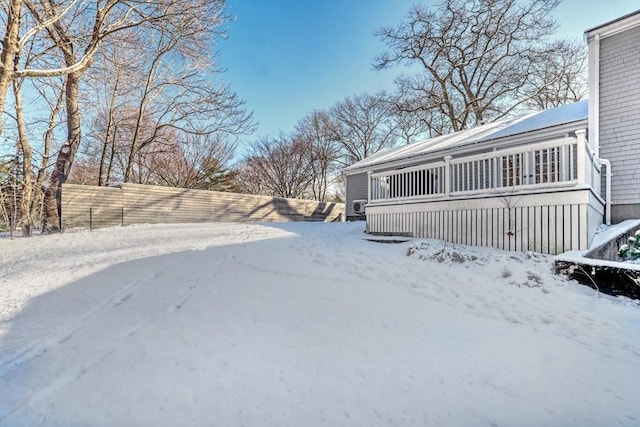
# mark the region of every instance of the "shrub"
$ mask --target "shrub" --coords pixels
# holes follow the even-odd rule
[[[640,259],[640,230],[637,230],[633,237],[628,237],[628,243],[621,245],[618,251],[618,256],[624,260],[635,260]]]

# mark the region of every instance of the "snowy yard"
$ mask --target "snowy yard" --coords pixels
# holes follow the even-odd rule
[[[364,241],[363,224],[289,223],[261,225],[215,224],[139,226],[75,232],[29,239],[0,239],[0,426],[574,426],[640,426],[640,306],[630,300],[608,297],[552,274],[550,257],[447,245],[437,241],[414,241],[398,245]]]

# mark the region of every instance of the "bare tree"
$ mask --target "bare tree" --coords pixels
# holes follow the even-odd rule
[[[15,123],[14,135],[17,145],[18,160],[21,166],[19,183],[20,188],[13,191],[19,191],[19,206],[15,207],[14,223],[21,228],[23,236],[30,236],[39,211],[42,193],[41,188],[45,178],[45,172],[48,166],[52,137],[56,124],[61,105],[63,87],[59,79],[53,78],[42,78],[39,85],[30,87],[30,94],[40,99],[49,110],[48,119],[43,119],[41,112],[32,113],[28,120],[27,113],[34,108],[24,108],[23,88],[31,82],[24,76],[16,76],[11,81],[14,114],[5,110],[5,115],[12,118]],[[31,37],[16,56],[13,66],[14,72],[18,72],[20,64],[27,67],[39,60],[40,55],[37,49],[41,41],[36,37]],[[38,130],[43,130],[42,146],[32,143],[35,135],[40,136]],[[21,16],[22,23],[27,26],[34,25],[32,16]],[[39,159],[39,167],[35,166]]]
[[[21,216],[20,224],[22,232],[25,237],[31,236],[31,226],[33,222],[31,214],[31,205],[34,191],[32,167],[33,155],[33,151],[29,142],[27,132],[27,127],[25,122],[22,91],[21,85],[24,81],[15,79],[12,83],[15,101],[15,116],[17,127],[18,152],[21,156],[22,160],[21,181],[21,200],[19,208],[20,218]]]
[[[89,185],[94,185],[98,178],[98,174],[99,168],[97,163],[95,160],[88,158],[80,157],[75,159],[74,166],[71,170],[66,182],[70,184]]]
[[[98,168],[97,181],[92,184],[100,186],[104,185],[108,186],[111,182],[117,155],[122,156],[122,150],[119,143],[121,136],[118,131],[126,115],[126,95],[140,86],[137,70],[141,56],[135,39],[129,36],[126,31],[112,38],[109,43],[104,44],[102,51],[98,53],[91,73],[87,75],[87,87],[86,92],[89,103],[83,107],[89,119],[86,124],[89,131],[87,137],[87,152],[98,160]]]
[[[311,177],[310,191],[314,200],[323,201],[327,199],[327,192],[336,179],[338,166],[337,161],[339,157],[339,145],[336,140],[335,135],[332,129],[331,118],[327,112],[323,111],[314,111],[299,121],[296,127],[293,138],[305,148],[310,156],[310,163],[309,165]]]
[[[551,14],[559,0],[445,0],[434,8],[418,5],[412,7],[403,23],[396,27],[382,28],[376,33],[388,48],[374,60],[375,68],[382,69],[398,64],[417,65],[424,71],[419,77],[404,77],[398,81],[401,91],[414,94],[413,99],[420,99],[421,103],[413,107],[430,111],[441,117],[433,122],[435,133],[461,130],[511,114],[533,99],[548,93],[553,84],[573,77],[538,78],[539,64],[548,63],[553,49],[547,42],[548,37],[554,33],[556,26]]]
[[[266,160],[260,157],[253,155],[245,155],[242,160],[235,165],[233,170],[234,181],[239,193],[242,193],[256,195],[271,195],[272,193],[266,179],[263,178],[263,168],[260,164]]]
[[[155,181],[154,172],[148,167],[158,167],[174,162],[180,171],[177,175],[165,170],[160,182],[166,183],[174,182],[181,186],[196,185],[185,175],[187,166],[194,169],[199,161],[193,154],[195,150],[185,145],[195,144],[202,153],[219,152],[222,146],[233,147],[236,136],[253,132],[255,125],[251,114],[244,109],[244,103],[227,85],[211,83],[219,72],[214,66],[212,60],[213,51],[212,40],[202,39],[214,22],[200,22],[198,26],[191,26],[186,16],[179,28],[139,28],[131,32],[126,40],[107,46],[106,54],[98,57],[102,74],[119,76],[120,80],[96,85],[99,89],[95,96],[108,99],[108,109],[101,103],[92,123],[91,154],[100,157],[100,164],[108,179],[113,175],[126,182],[138,182]],[[215,157],[223,170],[227,159]],[[212,147],[204,147],[202,143],[210,143]]]
[[[304,198],[312,181],[311,164],[311,158],[305,145],[284,134],[274,137],[263,137],[253,144],[252,153],[246,156],[238,170],[237,181],[241,190],[252,194],[259,194],[289,198]]]
[[[393,118],[396,135],[403,143],[408,144],[416,141],[416,139],[429,135],[433,125],[432,119],[433,115],[430,111],[426,111],[416,107],[414,103],[417,100],[397,94],[394,98],[390,98],[393,110]]]
[[[526,91],[532,94],[525,105],[533,110],[544,110],[580,100],[587,96],[588,91],[587,70],[587,49],[586,44],[580,41],[558,40],[550,44],[541,60],[534,64],[535,71],[531,75],[532,79]]]
[[[170,34],[189,34],[190,42],[181,48],[182,55],[191,55],[200,50],[206,45],[206,40],[215,39],[225,18],[223,0],[212,1],[160,0],[108,0],[91,3],[75,0],[66,2],[21,0],[9,0],[2,5],[5,33],[2,39],[3,47],[0,57],[0,105],[4,111],[10,83],[21,78],[39,79],[55,76],[65,76],[65,107],[67,127],[66,143],[59,148],[55,165],[50,175],[46,193],[47,199],[46,208],[52,229],[57,229],[58,223],[60,186],[67,178],[81,141],[81,128],[79,94],[82,77],[91,64],[104,42],[118,33],[144,27]],[[37,41],[37,60],[28,65],[21,60],[25,45]],[[216,87],[216,93],[226,92]],[[3,123],[0,117],[0,135]],[[210,98],[211,90],[204,96]],[[205,66],[205,60],[197,65]]]
[[[396,124],[393,119],[393,108],[385,93],[372,95],[366,93],[349,97],[335,105],[329,112],[331,120],[332,136],[340,145],[342,155],[340,161],[344,166],[363,159],[376,152],[394,145],[397,141],[396,130]]]
[[[150,181],[155,184],[175,187],[201,189],[221,191],[229,191],[235,188],[231,181],[230,171],[227,165],[233,157],[235,150],[235,144],[228,140],[213,140],[213,136],[190,135],[188,141],[173,143],[163,147],[152,156],[149,156],[149,165]]]

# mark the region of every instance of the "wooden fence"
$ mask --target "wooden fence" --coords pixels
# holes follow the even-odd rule
[[[99,227],[148,223],[223,222],[276,222],[299,221],[339,221],[344,211],[344,204],[279,198],[222,192],[131,184],[123,184],[118,187],[105,187],[64,184],[62,190],[62,227]]]

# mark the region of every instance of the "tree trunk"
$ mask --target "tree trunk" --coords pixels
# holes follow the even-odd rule
[[[48,167],[50,154],[51,143],[56,124],[56,120],[64,97],[62,91],[59,95],[55,105],[50,113],[48,127],[44,136],[44,144],[40,166],[36,178],[34,189],[41,189],[45,179],[45,174]],[[32,202],[31,211],[34,212],[36,207],[35,207],[36,197],[33,197]],[[44,214],[44,209],[40,211]]]
[[[114,120],[117,96],[119,86],[120,76],[119,69],[117,69],[114,85],[111,95],[109,107],[108,117],[100,161],[97,186],[102,186],[103,184],[108,185],[109,179],[109,173],[112,165],[108,165],[108,170],[106,178],[103,180],[107,152],[111,141],[111,134],[114,133],[113,140],[113,144],[111,147],[111,161],[115,150],[115,139]]]
[[[24,119],[21,89],[21,85],[18,81],[13,80],[16,116],[18,131],[18,144],[22,153],[22,170],[23,180],[21,188],[20,223],[23,237],[31,237],[32,214],[31,205],[32,207],[33,191],[32,160],[32,149],[28,141],[26,127]]]
[[[62,185],[66,180],[70,172],[70,168],[81,141],[81,132],[80,125],[81,121],[79,107],[79,81],[80,75],[77,73],[72,73],[67,76],[65,87],[65,97],[67,128],[67,140],[60,150],[45,193],[45,209],[47,228],[51,231],[60,231],[62,227],[61,220],[61,193]]]
[[[10,0],[8,7],[8,12],[6,18],[6,32],[2,42],[2,51],[0,55],[0,112],[5,112],[6,99],[8,91],[14,76],[14,64],[15,56],[19,49],[18,41],[20,22],[20,16],[22,5],[22,0]],[[2,134],[3,128],[3,114],[0,114],[0,135]]]

